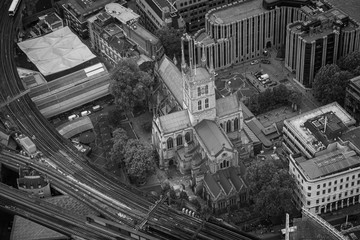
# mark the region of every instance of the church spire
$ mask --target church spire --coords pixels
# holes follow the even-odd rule
[[[206,67],[206,62],[205,47],[203,43],[202,44],[202,52],[201,65],[202,67]]]
[[[186,65],[184,51],[184,39],[185,38],[181,37],[181,67],[183,72],[185,72],[186,68]]]
[[[213,53],[211,47],[210,50],[210,62],[209,66],[210,64],[209,69],[209,71],[212,75],[214,73],[213,58]]]

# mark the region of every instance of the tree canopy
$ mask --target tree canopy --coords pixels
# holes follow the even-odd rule
[[[301,104],[302,94],[298,92],[288,89],[283,83],[271,89],[269,88],[265,90],[265,91],[251,97],[249,103],[249,108],[252,112],[256,114],[260,114],[273,109],[281,105],[288,105],[288,104],[292,105],[294,104],[298,106]]]
[[[254,164],[247,168],[247,178],[249,183],[250,195],[251,198],[254,202],[254,208],[262,214],[262,216],[273,217],[280,216],[287,212],[292,212],[294,208],[292,201],[293,190],[295,189],[295,182],[288,172],[288,169],[283,168],[283,164],[272,159],[267,161],[257,160]]]
[[[179,29],[169,28],[164,28],[157,31],[156,34],[160,40],[164,48],[165,52],[166,55],[172,59],[175,56],[178,62],[180,62],[181,56],[181,38],[184,33],[184,31]]]
[[[360,51],[355,51],[357,52],[353,52],[345,56],[338,61],[338,66],[339,66],[341,70],[348,71],[354,73],[354,69],[355,71],[359,66],[360,68]],[[358,70],[360,70],[359,68]]]
[[[113,146],[110,152],[111,160],[115,165],[121,164],[123,163],[122,159],[123,161],[125,150],[125,146],[128,140],[129,139],[125,130],[121,128],[117,128],[113,133],[113,137],[112,142],[113,140]]]
[[[121,59],[118,63],[111,77],[109,88],[110,93],[115,99],[115,103],[120,110],[128,111],[132,111],[136,105],[140,105],[147,102],[151,92],[151,88],[153,84],[154,79],[146,72],[141,71],[139,67],[135,61],[131,59]]]
[[[327,104],[335,101],[342,105],[344,104],[344,102],[346,87],[349,81],[353,76],[352,72],[347,71],[343,71],[335,64],[329,64],[322,67],[317,73],[314,80],[313,85],[313,92],[316,99],[323,104]]]
[[[155,166],[154,159],[153,150],[150,145],[142,143],[138,140],[131,139],[126,142],[124,153],[124,161],[126,168],[129,177],[135,181],[140,180],[146,179],[147,176],[155,170]]]

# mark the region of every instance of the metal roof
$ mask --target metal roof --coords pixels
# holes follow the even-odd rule
[[[182,105],[183,99],[183,81],[181,73],[174,63],[166,56],[164,56],[159,66],[158,72],[164,82],[180,105]]]
[[[220,117],[234,113],[239,111],[239,102],[237,98],[237,95],[233,94],[234,95],[230,95],[224,98],[217,99],[216,102],[216,114],[219,118]]]
[[[164,133],[169,133],[186,128],[191,126],[189,115],[187,110],[184,110],[176,112],[170,114],[161,116],[159,117],[160,125]]]
[[[232,149],[233,147],[232,143],[230,141],[225,134],[215,122],[210,120],[204,119],[194,127],[199,137],[199,139],[205,146],[209,154],[214,155],[215,155],[221,151],[224,147],[228,149]]]
[[[347,148],[348,149],[340,149],[327,153],[306,161],[297,161],[296,157],[295,159],[303,170],[305,175],[307,175],[310,179],[314,179],[351,168],[355,167],[360,166],[360,156],[357,155],[356,152]]]

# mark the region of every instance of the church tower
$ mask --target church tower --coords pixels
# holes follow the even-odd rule
[[[199,122],[204,119],[215,120],[216,116],[216,108],[215,85],[215,77],[212,63],[213,59],[211,54],[210,65],[209,70],[206,66],[206,60],[205,49],[203,45],[202,50],[201,66],[197,67],[193,62],[192,58],[194,49],[194,40],[190,36],[186,35],[181,39],[182,59],[182,64],[183,90],[183,108],[188,109],[191,122],[193,126]],[[184,40],[188,41],[189,49],[189,66],[187,66],[185,62],[184,51]]]

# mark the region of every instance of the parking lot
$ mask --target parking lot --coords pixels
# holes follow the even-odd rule
[[[264,87],[254,75],[255,73],[260,72],[263,74],[268,74],[270,80],[277,83],[277,85],[281,83],[288,87],[288,89],[294,90],[302,93],[303,97],[302,103],[300,107],[301,111],[304,112],[311,110],[320,106],[320,104],[316,101],[312,95],[311,91],[302,87],[299,83],[294,80],[295,76],[284,67],[284,61],[276,58],[277,51],[274,49],[268,49],[269,55],[266,57],[258,57],[257,62],[253,60],[238,64],[234,65],[231,67],[218,71],[216,79],[223,79],[234,74],[241,74],[247,78],[247,82],[254,88],[259,92],[266,90],[268,86]],[[270,64],[261,63],[261,59],[265,59],[270,61]]]

